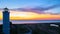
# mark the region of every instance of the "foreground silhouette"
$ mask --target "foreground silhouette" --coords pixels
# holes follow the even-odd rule
[[[42,23],[38,24],[40,23],[34,24],[12,24],[12,22],[10,22],[10,26],[11,30],[10,28],[10,34],[60,34],[60,27],[60,23]],[[0,25],[0,34],[4,34],[2,31],[2,25]],[[51,24],[55,24],[59,25],[59,27],[52,26],[48,26]]]

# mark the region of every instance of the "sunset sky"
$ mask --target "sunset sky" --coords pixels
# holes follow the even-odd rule
[[[27,12],[19,11],[21,12],[17,11],[10,11],[10,19],[13,20],[60,20],[60,14],[56,15],[48,14],[40,14],[33,12]],[[2,20],[2,12],[0,12],[0,20]]]
[[[60,20],[60,0],[0,0],[0,9],[2,9],[6,7],[10,9],[13,9],[13,10],[9,10],[10,11],[10,18],[11,20]],[[0,20],[2,20],[2,10],[0,10]],[[17,10],[17,9],[22,8],[23,9]],[[23,10],[25,10],[23,11]],[[16,10],[15,9],[16,9]]]

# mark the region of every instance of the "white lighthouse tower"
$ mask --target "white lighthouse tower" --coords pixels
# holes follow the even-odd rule
[[[3,15],[3,33],[6,34],[10,34],[10,23],[8,22],[10,22],[9,18],[9,14],[8,10],[9,12],[8,8],[4,8]]]

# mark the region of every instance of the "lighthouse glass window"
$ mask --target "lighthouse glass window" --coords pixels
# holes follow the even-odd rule
[[[0,0],[0,25],[1,23],[0,28],[0,34],[11,34],[9,33],[14,34],[60,34],[60,0]]]

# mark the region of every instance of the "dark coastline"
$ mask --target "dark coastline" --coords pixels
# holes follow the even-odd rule
[[[10,26],[11,24],[10,28],[11,27],[10,33],[13,34],[26,34],[26,33],[30,34],[28,33],[33,34],[60,34],[60,22],[56,23],[58,22],[54,23],[41,23],[29,24],[12,24],[11,22]],[[3,34],[2,30],[2,26],[4,25],[0,25],[0,34]],[[54,24],[59,25],[59,27],[51,26],[50,25],[50,24]]]

